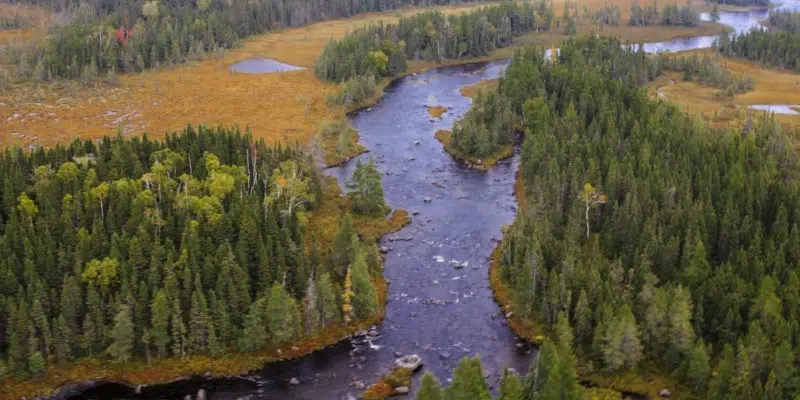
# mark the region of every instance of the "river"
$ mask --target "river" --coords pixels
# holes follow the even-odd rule
[[[481,359],[490,384],[495,386],[506,365],[525,373],[533,353],[525,346],[519,347],[517,338],[506,326],[488,283],[488,258],[501,234],[501,227],[512,222],[516,212],[513,188],[517,157],[512,158],[483,173],[466,168],[451,158],[434,137],[436,129],[447,129],[468,110],[472,101],[459,93],[459,88],[499,76],[510,60],[482,64],[440,68],[400,79],[386,89],[384,98],[374,107],[352,114],[349,121],[361,133],[361,143],[371,150],[360,159],[374,158],[382,175],[387,203],[414,212],[412,223],[400,232],[384,238],[382,245],[392,249],[386,256],[384,274],[390,283],[386,317],[379,330],[379,338],[367,344],[349,340],[296,360],[272,364],[250,375],[258,387],[220,382],[166,388],[140,397],[182,398],[186,394],[194,394],[202,386],[212,399],[346,399],[361,393],[350,384],[360,381],[369,386],[388,370],[397,354],[420,354],[427,368],[445,382],[461,357],[477,354]],[[710,47],[715,37],[707,36],[644,44],[647,52],[687,50]],[[739,12],[722,12],[720,22],[740,32],[755,26],[769,15],[767,10]],[[350,178],[355,165],[355,160],[326,172],[343,184]],[[427,104],[451,107],[442,118],[431,121],[426,109]],[[784,0],[779,7],[797,9],[800,2]],[[289,385],[290,378],[298,378],[300,385]],[[700,16],[707,21],[708,13]]]

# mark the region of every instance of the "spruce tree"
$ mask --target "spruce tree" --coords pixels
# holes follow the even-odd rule
[[[116,362],[125,363],[131,360],[134,343],[134,328],[129,305],[122,305],[114,318],[113,325],[111,332],[111,344],[107,350],[109,354]]]
[[[518,376],[514,373],[510,372],[507,367],[504,371],[500,384],[499,391],[500,396],[497,400],[523,400],[523,386]]]
[[[352,276],[351,276],[354,294],[353,301],[354,314],[359,320],[363,320],[372,316],[378,311],[378,297],[376,289],[370,278],[367,266],[363,255],[359,255],[356,259],[352,267]]]
[[[473,358],[463,358],[454,371],[452,385],[444,390],[445,400],[490,400],[491,398],[483,373],[481,363],[479,358],[476,356]]]
[[[698,339],[694,345],[687,361],[686,379],[697,392],[704,393],[708,384],[708,380],[711,376],[711,368],[709,362],[709,357],[705,345],[701,339]]]
[[[294,317],[296,305],[291,297],[286,291],[283,286],[276,282],[272,285],[267,306],[267,326],[271,342],[277,346],[284,344],[294,339],[298,321]]]
[[[238,342],[238,347],[239,351],[247,352],[251,352],[259,350],[265,346],[267,339],[267,327],[264,314],[266,309],[267,302],[265,298],[261,297],[252,303],[245,317],[244,324],[241,335]]]
[[[333,266],[333,272],[340,278],[344,278],[347,268],[351,265],[355,258],[357,250],[358,237],[353,227],[352,220],[349,214],[345,214],[340,223],[339,229],[333,239],[331,254],[331,259]]]
[[[167,348],[170,342],[169,321],[170,311],[165,290],[161,288],[155,295],[151,305],[151,315],[150,332],[153,343],[156,347],[160,359],[167,355]]]
[[[318,314],[323,328],[340,321],[341,317],[340,307],[337,301],[338,297],[329,273],[325,272],[318,278],[317,288],[316,305],[315,310]]]
[[[439,382],[433,374],[429,371],[422,375],[420,382],[420,387],[417,392],[416,396],[416,400],[443,400],[443,393]]]

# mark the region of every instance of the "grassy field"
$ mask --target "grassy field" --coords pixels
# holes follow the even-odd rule
[[[736,95],[733,99],[725,99],[714,96],[718,89],[683,80],[681,73],[668,73],[662,78],[651,83],[648,88],[652,95],[674,102],[690,113],[701,115],[706,121],[715,126],[739,125],[746,121],[749,115],[755,115],[763,112],[748,109],[751,104],[779,104],[800,105],[800,74],[769,68],[748,61],[726,58],[721,58],[718,64],[735,74],[745,73],[754,80],[754,91]],[[800,115],[784,115],[776,114],[777,119],[787,126],[800,127]],[[680,54],[689,57],[696,53],[701,59],[704,54],[713,55],[713,49],[681,53]]]
[[[240,47],[227,52],[221,57],[212,57],[189,64],[138,74],[121,76],[117,85],[100,84],[89,88],[70,82],[59,82],[38,84],[18,84],[0,95],[0,145],[52,144],[77,138],[97,138],[122,130],[125,135],[136,135],[144,132],[157,137],[191,123],[218,124],[248,126],[256,138],[309,145],[322,122],[344,118],[346,110],[330,110],[325,103],[326,94],[337,90],[337,85],[317,80],[310,68],[329,38],[339,37],[360,26],[378,21],[396,21],[398,16],[416,13],[416,8],[385,13],[364,14],[351,19],[327,21],[304,27],[268,33],[243,41]],[[664,40],[673,37],[721,32],[719,25],[704,24],[696,28],[636,27],[605,27],[602,32],[637,41]],[[291,72],[255,75],[230,73],[227,68],[235,62],[259,55],[309,69]],[[566,38],[561,27],[552,32],[525,35],[517,40],[517,45],[534,44],[548,46],[559,43]],[[480,60],[487,60],[508,57],[514,50],[505,47]],[[412,62],[408,72],[418,72],[436,65],[429,62]],[[440,8],[447,13],[458,13],[481,5],[464,5],[459,7]],[[626,20],[631,0],[618,0]],[[600,31],[586,23],[579,23],[579,32]],[[587,5],[594,10],[605,2],[599,0],[589,0]],[[558,15],[564,1],[555,2]],[[479,60],[471,59],[457,62],[474,62]]]
[[[28,5],[21,5],[5,3],[0,3],[0,19],[6,19],[10,20],[18,15],[27,20],[29,25],[23,28],[7,29],[0,29],[0,49],[7,45],[24,42],[32,39],[44,37],[50,24],[52,16],[50,13],[42,9]]]

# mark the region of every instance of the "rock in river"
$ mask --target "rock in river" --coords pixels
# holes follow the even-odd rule
[[[298,378],[294,377],[289,380],[289,384],[290,384],[295,386],[300,384],[300,382]]]
[[[412,354],[399,358],[395,360],[394,365],[399,368],[409,369],[410,370],[415,371],[420,368],[423,364],[423,360],[420,356],[416,354]]]
[[[424,198],[424,202],[430,203],[431,201],[432,203],[432,198],[427,196],[425,197]]]
[[[394,390],[394,394],[397,395],[406,395],[410,392],[409,387],[405,386],[399,386],[401,387],[396,387]]]

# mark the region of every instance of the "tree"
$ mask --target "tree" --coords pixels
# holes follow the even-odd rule
[[[344,322],[347,326],[351,323],[355,314],[354,312],[353,301],[354,293],[352,287],[352,281],[351,268],[347,268],[344,284],[344,290],[342,296],[343,301],[342,308],[342,313]]]
[[[339,322],[341,313],[339,305],[337,303],[337,294],[331,280],[330,274],[326,272],[321,275],[318,279],[315,311],[319,316],[321,323],[321,327],[326,327],[334,323]]]
[[[504,371],[500,384],[499,391],[500,396],[498,400],[524,400],[522,383],[516,373],[510,372],[507,367]]]
[[[416,400],[443,400],[443,393],[438,379],[429,371],[422,376],[420,383],[420,387],[417,392],[416,396]]]
[[[298,322],[295,316],[297,311],[295,302],[287,292],[282,285],[276,282],[272,286],[269,297],[266,314],[267,326],[272,343],[277,346],[287,343],[294,339],[297,330]]]
[[[720,20],[720,16],[717,3],[713,3],[712,10],[710,14],[710,18],[712,22],[716,23]]]
[[[356,168],[348,187],[351,191],[353,210],[358,213],[375,215],[385,213],[387,208],[384,197],[384,192],[381,183],[381,176],[375,165],[373,158],[370,158],[369,162],[365,164],[359,159],[356,164]]]
[[[589,238],[590,230],[589,210],[590,210],[592,206],[599,204],[605,204],[607,201],[607,196],[603,194],[598,190],[588,183],[584,184],[584,190],[582,195],[582,199],[584,203],[585,207],[586,236],[587,240]]]
[[[28,219],[31,228],[33,229],[33,219],[39,212],[38,208],[34,201],[29,198],[26,193],[21,193],[18,198],[18,204],[17,209],[22,215]]]
[[[351,277],[354,295],[353,302],[354,314],[360,320],[366,319],[374,315],[378,310],[378,297],[376,289],[370,278],[370,277],[363,253],[356,257],[356,259],[352,267],[352,273]]]
[[[629,306],[626,304],[619,310],[612,323],[608,328],[602,337],[603,343],[601,349],[604,363],[609,371],[613,371],[623,367],[634,367],[642,357],[642,348],[639,338],[635,319]]]
[[[285,212],[291,214],[299,207],[311,200],[309,189],[309,179],[304,175],[296,161],[284,161],[272,173],[270,180],[270,190],[265,200],[266,205],[272,205],[279,202],[285,205]]]
[[[169,326],[169,311],[168,300],[164,289],[160,289],[155,295],[151,305],[151,319],[150,332],[153,342],[157,349],[159,358],[165,357],[167,347],[170,341]]]
[[[701,339],[698,339],[694,345],[687,361],[686,379],[690,382],[695,390],[701,393],[705,392],[711,373],[711,369],[709,361],[709,357],[705,345]]]
[[[107,292],[113,283],[114,284],[118,276],[120,264],[118,260],[107,257],[106,256],[102,261],[100,260],[94,259],[88,262],[81,276],[84,281],[99,288],[103,292]]]
[[[491,397],[485,381],[480,360],[476,355],[474,358],[466,358],[461,359],[453,374],[453,380],[451,386],[444,390],[444,398],[447,400],[490,400]]]
[[[43,374],[45,366],[45,361],[44,357],[40,351],[36,351],[31,354],[28,363],[28,370],[32,376],[37,377],[41,376]]]
[[[244,325],[241,336],[238,343],[238,350],[245,352],[251,352],[259,350],[265,346],[267,339],[267,327],[264,315],[266,307],[266,299],[262,297],[252,303],[249,308],[244,321]]]
[[[345,214],[340,223],[339,229],[334,237],[331,252],[331,260],[334,268],[334,272],[340,277],[344,277],[347,269],[355,259],[358,246],[358,237],[353,227],[351,218],[349,214]]]
[[[129,305],[121,305],[119,310],[115,316],[112,330],[111,331],[111,344],[107,350],[110,356],[116,361],[120,363],[126,363],[131,360],[134,342],[134,328]]]

